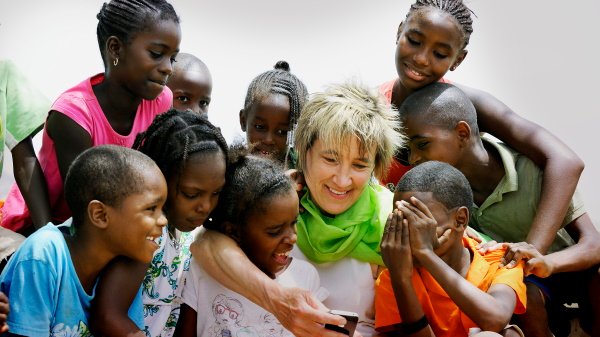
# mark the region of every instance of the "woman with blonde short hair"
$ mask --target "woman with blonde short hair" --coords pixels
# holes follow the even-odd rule
[[[297,244],[291,256],[309,261],[317,268],[322,286],[329,291],[329,295],[323,302],[327,308],[355,312],[359,315],[358,332],[366,337],[374,334],[373,322],[374,318],[373,306],[375,271],[383,264],[379,247],[386,219],[392,208],[393,194],[376,183],[374,177],[383,176],[395,152],[403,141],[396,112],[375,93],[361,85],[349,83],[329,86],[325,91],[313,94],[301,113],[296,132],[295,145],[298,155],[298,167],[306,182],[306,187],[300,202],[304,211],[298,216],[297,233]],[[341,323],[339,317],[324,313],[322,306],[305,292],[283,289],[252,265],[232,240],[216,233],[208,233],[191,248],[206,271],[222,283],[272,312],[287,329],[300,336],[342,336],[323,329],[322,323]]]

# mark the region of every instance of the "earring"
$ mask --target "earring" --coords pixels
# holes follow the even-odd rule
[[[117,66],[119,61],[118,57],[113,61],[113,65],[116,66]]]
[[[450,70],[453,71],[458,67],[455,65],[454,65],[450,67]]]

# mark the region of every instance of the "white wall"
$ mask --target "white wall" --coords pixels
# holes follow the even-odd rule
[[[320,90],[326,84],[358,76],[372,87],[395,76],[394,53],[396,27],[404,17],[412,1],[385,0],[371,1],[354,0],[338,1],[212,0],[196,1],[174,0],[173,4],[180,15],[183,34],[181,50],[195,54],[206,62],[214,77],[213,102],[210,109],[210,119],[222,128],[229,140],[239,131],[237,113],[242,105],[248,83],[255,75],[272,67],[277,60],[286,59],[293,70],[307,85],[310,91]],[[600,86],[597,81],[600,77],[597,42],[600,29],[600,3],[595,0],[583,0],[574,2],[533,0],[475,0],[467,2],[476,14],[468,57],[459,68],[448,76],[451,80],[490,91],[519,113],[551,130],[580,155],[587,164],[579,186],[593,217],[600,208],[599,172],[600,162],[593,140],[600,117],[597,102]],[[13,59],[49,98],[54,99],[60,92],[102,69],[95,33],[96,15],[103,1],[93,0],[45,1],[22,0],[0,2],[0,57]],[[11,178],[10,164],[6,162],[3,180]],[[5,196],[6,187],[2,188],[0,196]]]

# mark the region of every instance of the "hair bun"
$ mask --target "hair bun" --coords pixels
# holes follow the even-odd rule
[[[280,60],[275,64],[274,69],[279,70],[287,71],[288,72],[290,71],[290,67],[288,63],[289,62],[283,61],[285,60]]]

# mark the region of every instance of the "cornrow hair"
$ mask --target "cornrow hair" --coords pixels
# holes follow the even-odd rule
[[[162,114],[157,115],[146,131],[138,134],[132,148],[139,150],[153,159],[167,180],[175,173],[180,173],[183,169],[188,158],[192,155],[198,153],[213,153],[221,151],[226,159],[228,155],[228,146],[218,127],[209,122],[206,117],[195,113],[189,110],[183,111],[172,109]]]
[[[407,19],[413,12],[426,7],[433,7],[441,10],[453,16],[461,26],[464,36],[464,42],[463,49],[467,46],[469,42],[470,36],[473,31],[471,14],[475,13],[465,5],[462,0],[418,0],[413,4],[412,4],[410,9],[406,16]]]
[[[100,11],[97,15],[98,22],[97,29],[97,37],[100,50],[103,60],[105,56],[104,49],[106,42],[110,36],[115,36],[120,39],[123,43],[127,43],[135,34],[146,29],[149,25],[157,20],[170,20],[179,23],[179,19],[172,5],[164,0],[112,0],[107,3],[104,3]]]
[[[274,69],[262,73],[253,79],[249,85],[244,105],[244,110],[248,111],[252,105],[259,102],[270,94],[280,94],[288,97],[290,108],[290,113],[289,130],[287,134],[287,140],[288,150],[294,146],[294,134],[299,116],[303,107],[307,100],[308,96],[308,92],[306,87],[303,82],[290,72],[290,67],[287,61],[279,61],[275,64]]]
[[[217,206],[213,213],[213,220],[205,223],[205,227],[225,233],[225,223],[229,223],[240,228],[245,225],[248,216],[257,212],[266,212],[269,199],[281,195],[292,190],[293,188],[291,179],[286,175],[282,167],[272,160],[262,157],[249,154],[249,149],[241,144],[235,144],[230,148],[225,183]]]

